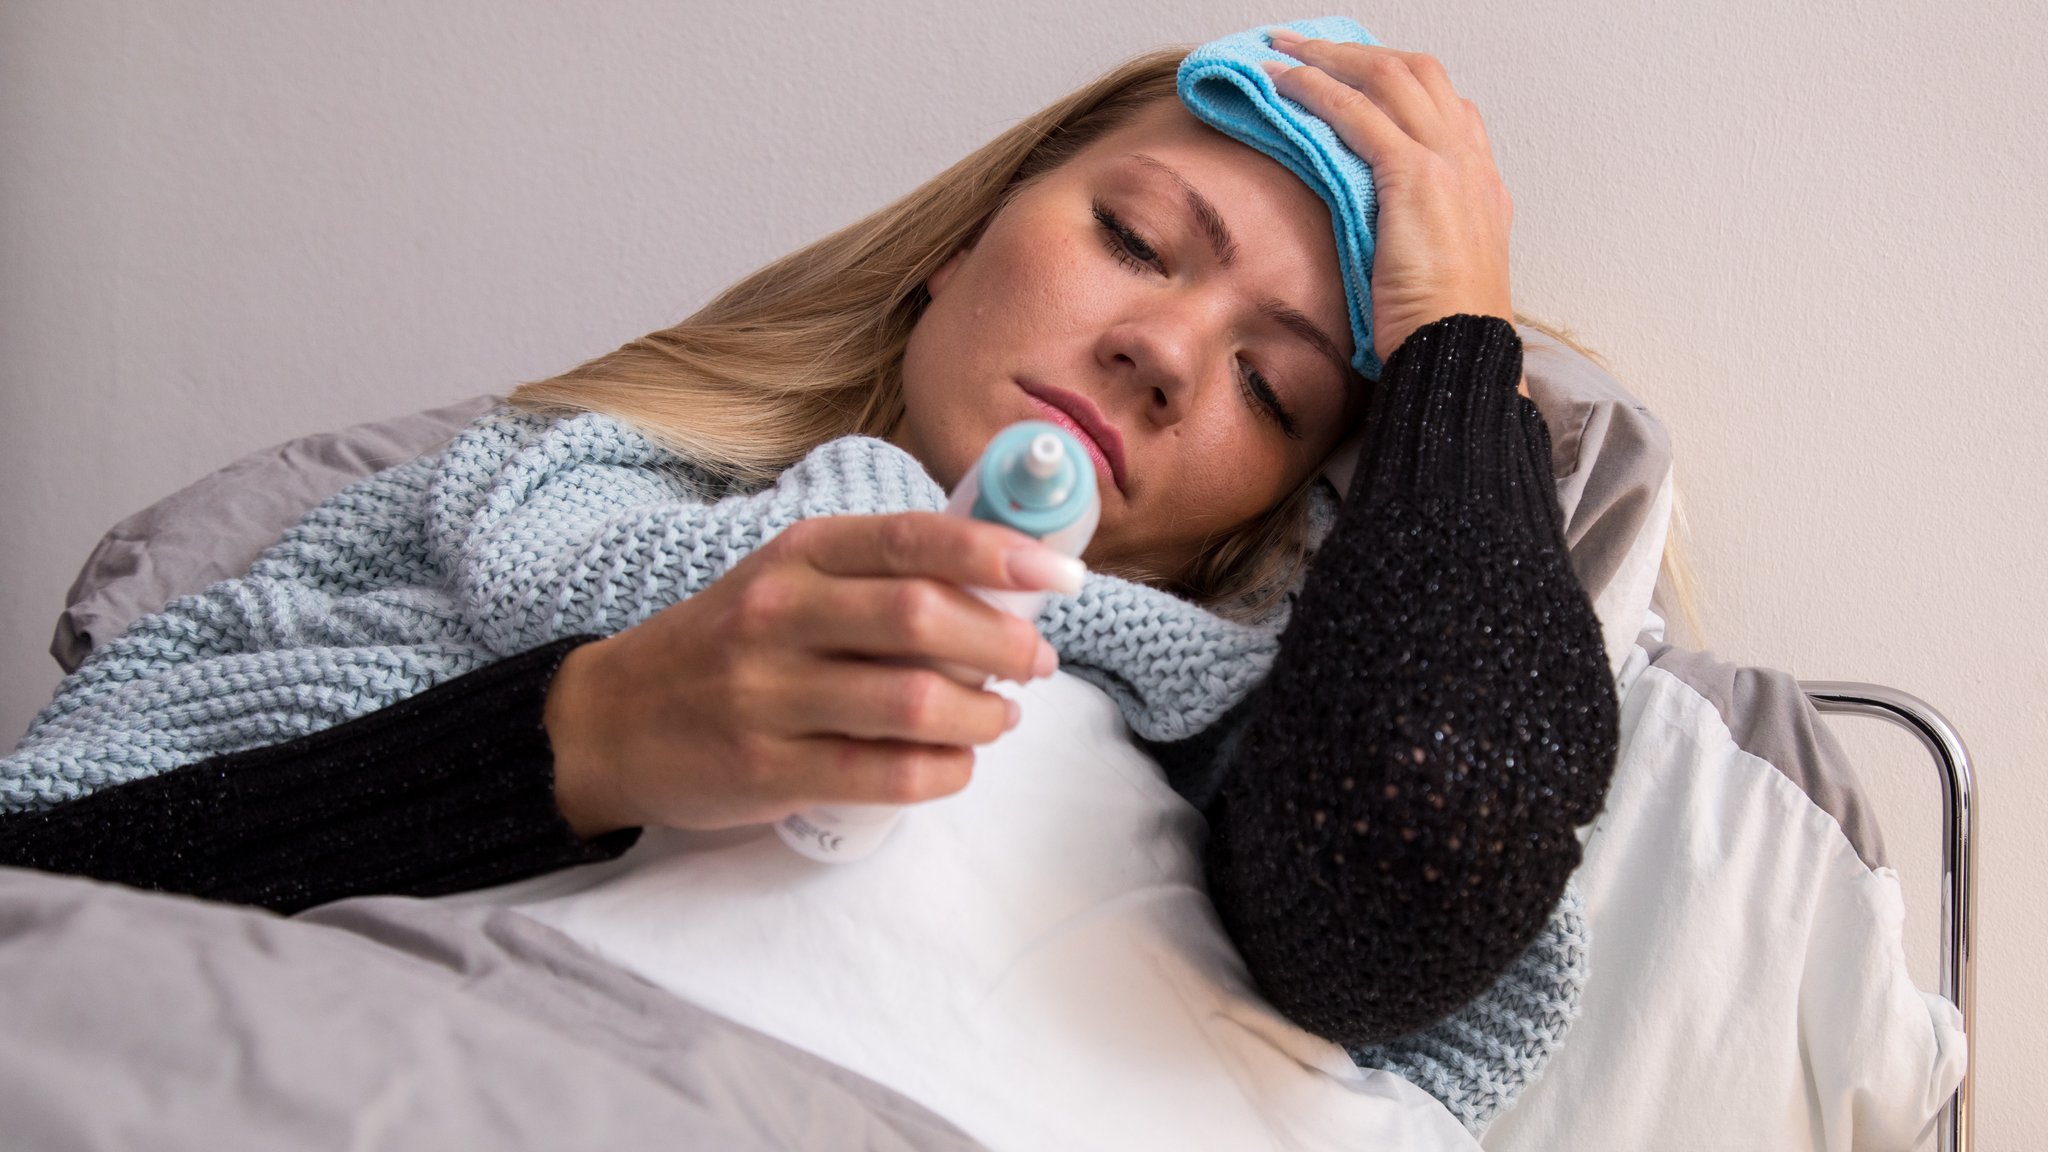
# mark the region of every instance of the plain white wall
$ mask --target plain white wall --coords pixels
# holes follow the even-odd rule
[[[9,0],[0,9],[0,589],[0,734],[18,734],[58,680],[44,647],[74,568],[110,523],[242,453],[294,435],[379,418],[545,376],[683,315],[741,272],[888,201],[1025,113],[1132,51],[1306,14],[1237,0],[830,3],[545,3],[502,0],[291,6],[260,2]],[[2038,879],[2048,860],[2022,821],[2048,799],[2048,783],[2028,766],[2048,738],[2043,581],[2048,338],[2048,140],[2039,126],[2048,44],[2039,4],[1734,0],[1712,6],[1558,0],[1447,4],[1395,0],[1349,12],[1393,44],[1436,53],[1485,112],[1518,209],[1514,271],[1522,309],[1573,326],[1673,428],[1709,642],[1724,655],[1816,677],[1883,681],[1935,701],[1969,738],[1984,780],[1978,1056],[1982,1149],[2026,1145],[2033,1074],[2048,1065],[2048,1001],[2026,971],[2048,943]],[[1933,899],[1931,788],[1884,738],[1862,734],[1912,895]],[[1931,973],[1923,913],[1916,962]]]

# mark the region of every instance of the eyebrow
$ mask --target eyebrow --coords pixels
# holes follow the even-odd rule
[[[1173,182],[1183,194],[1189,208],[1220,264],[1227,268],[1232,265],[1236,252],[1236,242],[1213,204],[1175,169],[1153,157],[1140,153],[1133,153],[1131,159],[1163,174]]]
[[[1352,370],[1350,363],[1334,340],[1302,312],[1277,300],[1269,298],[1261,303],[1260,311],[1295,335],[1307,342],[1337,367],[1340,377],[1348,381]]]
[[[1233,264],[1237,248],[1236,242],[1215,206],[1174,168],[1155,158],[1142,153],[1132,153],[1130,159],[1168,177],[1182,193],[1189,209],[1221,265],[1227,268]],[[1261,313],[1310,345],[1335,365],[1341,377],[1348,380],[1352,369],[1349,361],[1335,341],[1304,313],[1278,300],[1269,298],[1260,305]]]

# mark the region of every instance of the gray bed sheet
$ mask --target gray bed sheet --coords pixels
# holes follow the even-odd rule
[[[507,911],[389,897],[348,899],[293,917],[14,869],[0,869],[0,1147],[35,1150],[360,1148],[365,1149],[801,1149],[948,1150],[978,1147],[954,1126],[900,1095],[834,1065],[685,1002],[605,963],[550,928]]]

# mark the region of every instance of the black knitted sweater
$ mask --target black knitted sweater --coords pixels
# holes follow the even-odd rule
[[[1613,767],[1617,708],[1597,620],[1569,565],[1549,470],[1549,437],[1534,406],[1518,394],[1522,347],[1510,324],[1494,317],[1454,316],[1416,330],[1388,362],[1367,419],[1369,440],[1336,525],[1314,559],[1267,681],[1216,726],[1184,742],[1151,746],[1173,781],[1211,820],[1207,867],[1212,899],[1263,994],[1310,1031],[1356,1046],[1422,1028],[1480,994],[1536,938],[1580,856],[1574,830],[1597,814]],[[448,894],[620,855],[637,839],[637,829],[581,841],[554,806],[551,750],[540,721],[549,682],[567,652],[593,637],[571,637],[508,659],[311,737],[212,759],[94,793],[48,810],[0,817],[0,862],[293,911],[354,894]]]
[[[1300,1025],[1346,1044],[1376,1043],[1417,1030],[1483,993],[1537,936],[1581,856],[1575,830],[1598,814],[1611,777],[1617,742],[1617,704],[1599,623],[1570,566],[1550,469],[1550,440],[1535,405],[1518,393],[1522,345],[1503,319],[1457,316],[1417,329],[1389,359],[1367,421],[1369,440],[1336,525],[1316,556],[1266,682],[1211,731],[1179,745],[1153,747],[1178,787],[1203,807],[1212,827],[1206,862],[1211,898],[1265,997]]]

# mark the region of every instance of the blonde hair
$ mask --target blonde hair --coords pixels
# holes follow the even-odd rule
[[[1163,48],[1135,58],[1012,127],[892,205],[753,272],[677,325],[649,334],[553,378],[515,390],[512,402],[546,412],[598,411],[618,418],[711,473],[745,485],[763,485],[821,443],[850,434],[888,436],[904,413],[900,365],[912,329],[929,301],[924,282],[950,255],[971,242],[1012,196],[1156,102],[1171,99],[1184,48]],[[1263,516],[1213,541],[1187,571],[1125,570],[1117,574],[1163,586],[1221,613],[1249,618],[1270,609],[1293,583],[1308,556],[1307,481]]]
[[[763,486],[823,442],[853,434],[887,437],[904,414],[900,367],[911,331],[929,301],[924,283],[952,254],[971,242],[1010,198],[1155,102],[1174,98],[1176,73],[1188,49],[1174,46],[1138,56],[1015,125],[895,203],[755,271],[675,326],[652,332],[560,375],[515,389],[511,402],[546,413],[601,412],[621,420],[715,476],[746,486]],[[1209,543],[1187,571],[1122,569],[1116,574],[1161,586],[1225,615],[1247,620],[1271,611],[1296,581],[1308,559],[1311,476],[1265,514]],[[1518,315],[1518,319],[1579,347],[1568,336]]]

